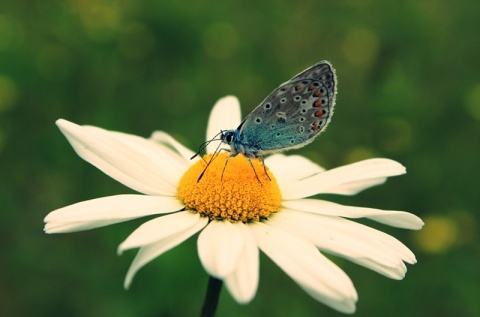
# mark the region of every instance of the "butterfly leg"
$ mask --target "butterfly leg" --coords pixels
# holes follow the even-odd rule
[[[204,170],[203,171],[200,175],[197,180],[197,184],[199,182],[204,175],[209,166],[213,161],[219,154],[222,150],[230,152],[230,150],[225,148],[220,148],[221,144],[222,143],[220,143],[211,158],[207,163]],[[223,170],[225,170],[226,165],[228,161],[228,157],[225,165]],[[222,178],[223,176],[223,171],[222,173]]]
[[[258,157],[258,158],[261,162],[263,166],[265,174],[268,178],[271,182],[271,179],[267,172],[265,163],[263,157]]]
[[[254,166],[252,162],[250,157],[247,157],[247,159],[249,162],[254,172],[256,178],[259,183],[263,185],[258,176]]]
[[[221,180],[223,180],[223,176],[227,166],[229,159],[231,156],[230,154],[226,159],[225,164],[223,168],[221,176]],[[225,150],[229,152],[231,151],[227,149],[226,149]]]
[[[250,164],[254,172],[256,178],[260,184],[262,184],[260,180],[253,164],[250,158],[251,157],[246,157]],[[228,162],[229,158],[234,156],[231,155],[227,157],[223,170],[222,169],[222,174],[221,179],[223,179],[223,175],[226,169]],[[223,150],[230,152],[230,150],[226,149]],[[267,173],[267,177],[269,177],[268,175]]]

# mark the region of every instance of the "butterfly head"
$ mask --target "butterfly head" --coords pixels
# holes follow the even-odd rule
[[[225,143],[229,145],[232,145],[232,142],[234,142],[235,136],[235,130],[225,130],[227,131],[222,131],[221,137],[220,137],[223,143]]]

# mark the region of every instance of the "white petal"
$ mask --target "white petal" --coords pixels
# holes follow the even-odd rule
[[[226,97],[219,99],[214,106],[211,112],[208,123],[206,139],[209,140],[213,139],[221,130],[228,130],[237,128],[241,121],[241,117],[240,106],[239,102],[237,98],[233,96],[226,96]],[[219,143],[212,143],[207,146],[207,153],[213,153],[217,147]]]
[[[149,215],[167,213],[181,210],[185,206],[177,199],[172,197],[168,197],[137,195],[117,195],[108,197],[99,198],[78,203],[58,209],[49,213],[44,220],[46,222],[45,229],[46,233],[51,233],[70,232],[95,228],[129,220]]]
[[[355,303],[357,299],[357,294],[351,281],[346,274],[317,250],[314,245],[308,242],[288,233],[261,223],[256,223],[250,225],[261,250],[268,256],[284,271],[293,279],[310,295],[317,300],[339,311],[346,313],[353,313],[355,310]]]
[[[208,226],[201,233],[197,241],[198,251],[200,260],[205,270],[212,276],[221,279],[223,279],[234,271],[237,267],[239,263],[239,258],[245,245],[245,237],[240,227],[244,224],[233,224],[228,221],[219,221],[215,220],[210,222]]]
[[[162,254],[178,245],[199,231],[207,225],[208,221],[208,217],[199,217],[197,223],[182,232],[180,232],[167,238],[143,247],[139,250],[128,271],[124,283],[124,287],[128,289],[132,281],[134,276],[138,271],[142,267],[146,264]]]
[[[416,262],[414,254],[404,245],[396,239],[382,232],[354,222],[338,217],[326,216],[284,209],[282,211],[270,217],[268,221],[269,225],[291,232],[293,234],[302,236],[310,241],[322,250],[332,254],[346,258],[358,264],[362,265],[388,277],[395,278],[403,278],[406,272],[406,268],[403,261],[414,264]]]
[[[327,201],[315,199],[300,199],[298,200],[289,200],[283,201],[282,205],[287,208],[319,214],[352,218],[361,218],[363,217],[371,219],[381,223],[396,227],[416,230],[421,229],[424,224],[420,218],[413,214],[403,211],[385,210],[350,206],[346,206]]]
[[[396,280],[400,280],[404,278],[407,271],[407,269],[404,262],[398,262],[396,266],[388,265],[383,265],[377,262],[370,259],[364,258],[357,258],[353,259],[350,259],[352,262],[370,269],[388,278]]]
[[[131,219],[138,218],[136,217],[132,217],[134,218],[124,219],[101,220],[93,222],[84,221],[86,222],[49,222],[45,224],[44,229],[45,232],[50,234],[53,233],[68,233],[88,230],[96,228],[114,224],[126,221]]]
[[[259,276],[259,251],[253,236],[247,225],[239,224],[244,237],[244,247],[239,257],[237,269],[234,271],[224,279],[226,287],[237,302],[245,304],[251,301],[254,297],[258,286]]]
[[[358,181],[342,184],[324,191],[324,193],[330,194],[349,195],[354,195],[368,188],[384,184],[388,177],[379,177],[381,178],[376,178]]]
[[[112,131],[106,131],[112,135],[109,136],[116,138],[122,145],[126,145],[138,152],[142,154],[142,164],[152,164],[151,171],[161,170],[164,176],[170,176],[169,181],[177,184],[179,179],[188,168],[190,165],[189,161],[184,159],[180,154],[167,145],[148,139],[134,135]],[[97,127],[89,126],[84,126],[84,128],[98,131],[100,133],[104,133],[105,130]],[[176,142],[172,137],[170,141]],[[167,170],[170,173],[166,173]]]
[[[172,137],[168,134],[162,131],[155,131],[151,136],[151,140],[165,145],[170,146],[176,150],[185,160],[191,163],[195,162],[196,160],[197,159],[191,160],[191,158],[195,153],[177,141]]]
[[[110,176],[128,187],[143,193],[153,195],[175,195],[176,185],[184,170],[180,166],[184,160],[177,154],[177,159],[173,159],[173,151],[152,142],[139,137],[113,132],[94,127],[82,126],[60,119],[56,124],[67,138],[78,155]]]
[[[121,243],[117,250],[119,254],[128,249],[140,247],[144,246],[177,234],[180,232],[184,231],[198,222],[199,214],[194,214],[188,211],[184,211],[156,218],[146,222],[139,227],[132,233],[129,236],[125,241]]]
[[[266,158],[265,161],[266,166],[271,170],[277,180],[281,189],[285,186],[288,186],[292,180],[298,181],[308,177],[325,171],[326,170],[315,163],[304,157],[299,155],[293,155],[287,156],[283,154],[275,154]]]
[[[366,160],[326,171],[296,182],[291,182],[289,185],[282,188],[282,195],[283,199],[296,199],[311,196],[316,194],[329,192],[330,189],[346,184],[366,180],[398,175],[405,173],[405,168],[400,163],[387,159],[377,159]]]

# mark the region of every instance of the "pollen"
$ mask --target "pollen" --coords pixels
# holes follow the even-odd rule
[[[179,182],[177,196],[185,205],[187,210],[199,213],[212,219],[223,219],[233,222],[239,221],[243,222],[256,221],[267,218],[270,214],[278,211],[281,203],[281,196],[279,187],[273,174],[257,159],[251,159],[252,166],[245,156],[241,155],[228,158],[228,153],[220,153],[211,161],[213,155],[206,155],[188,169]],[[204,172],[203,177],[199,177]]]

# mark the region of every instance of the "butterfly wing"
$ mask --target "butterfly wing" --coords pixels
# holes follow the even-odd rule
[[[240,143],[244,146],[247,156],[259,156],[285,150],[302,147],[311,142],[328,124],[332,115],[335,102],[337,82],[334,70],[329,62],[323,61],[300,73],[274,90],[263,102],[248,115],[239,127]]]

